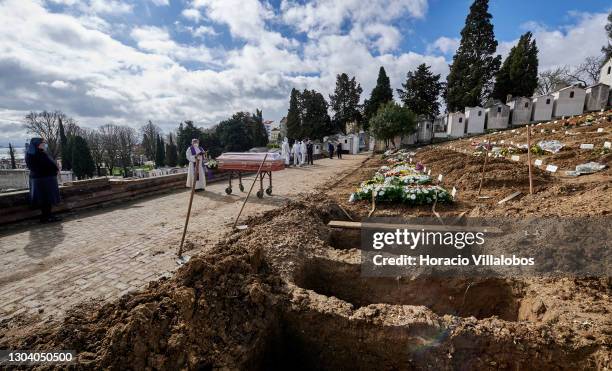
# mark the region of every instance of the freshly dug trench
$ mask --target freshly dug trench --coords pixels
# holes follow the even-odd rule
[[[329,239],[328,243],[333,247],[337,249],[343,250],[354,249],[360,249],[361,239],[361,231],[359,230],[342,229],[334,228],[330,228],[330,232]]]
[[[295,278],[295,283],[300,287],[311,290],[323,295],[336,297],[359,307],[380,303],[404,305],[426,306],[438,315],[449,314],[462,317],[474,316],[479,319],[495,316],[508,321],[517,321],[520,301],[520,283],[498,278],[447,278],[431,277],[411,279],[401,277],[397,279],[385,277],[360,277],[360,265],[323,258],[313,258],[306,263]]]

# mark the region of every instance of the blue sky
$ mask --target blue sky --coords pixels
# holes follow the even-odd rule
[[[20,142],[28,136],[21,123],[23,116],[30,110],[60,110],[76,118],[82,126],[92,128],[110,122],[138,127],[150,119],[169,133],[180,121],[190,119],[205,127],[213,125],[237,111],[263,109],[265,118],[278,121],[286,112],[291,87],[315,89],[327,95],[333,90],[335,75],[344,71],[355,76],[365,90],[362,99],[369,95],[381,65],[386,68],[394,87],[399,87],[407,72],[424,61],[445,78],[471,1],[465,0],[276,0],[264,2],[248,0],[0,0],[0,90],[0,146],[10,140]],[[576,65],[588,56],[596,55],[607,40],[603,28],[612,7],[608,1],[559,1],[491,0],[490,5],[500,55],[505,55],[523,32],[533,31],[540,50],[540,70],[562,65]]]

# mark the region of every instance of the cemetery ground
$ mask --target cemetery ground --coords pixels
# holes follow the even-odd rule
[[[145,288],[128,292],[118,299],[84,302],[69,310],[65,318],[33,322],[23,315],[1,323],[0,348],[27,349],[76,349],[80,368],[139,369],[436,369],[612,369],[612,282],[610,277],[422,277],[362,278],[359,232],[328,227],[329,220],[360,221],[372,211],[369,201],[347,202],[351,193],[387,161],[378,156],[352,158],[354,166],[325,181],[313,183],[314,189],[258,214],[253,213],[245,222],[250,228],[239,231],[220,230],[217,244],[203,236],[190,239],[197,254],[171,277],[154,280]],[[568,223],[576,217],[609,217],[612,198],[609,162],[612,156],[604,143],[612,141],[612,123],[598,113],[586,126],[587,115],[534,126],[532,142],[555,139],[565,145],[558,153],[533,155],[543,163],[533,169],[534,195],[529,194],[528,168],[523,153],[488,158],[480,199],[478,193],[485,154],[475,155],[478,144],[488,141],[501,149],[525,143],[525,127],[427,146],[415,151],[414,158],[431,170],[432,179],[442,174],[442,187],[458,189],[453,203],[436,205],[435,211],[442,216],[512,217],[560,217]],[[414,206],[378,203],[373,216],[433,216],[432,205]],[[609,166],[592,174],[569,176],[564,172],[590,160]],[[551,226],[538,239],[569,238],[573,228]],[[520,195],[500,204],[501,200],[518,191]],[[174,238],[165,249],[174,251],[177,242]],[[555,173],[546,170],[547,164],[558,167]],[[593,144],[593,149],[580,149],[581,144]]]

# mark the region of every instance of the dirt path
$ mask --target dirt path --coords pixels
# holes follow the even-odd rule
[[[37,225],[14,226],[0,231],[0,320],[11,318],[21,314],[61,317],[67,308],[88,298],[112,299],[132,290],[140,289],[150,281],[171,273],[177,268],[174,257],[184,221],[188,196],[188,191],[182,190],[167,195],[137,201],[114,207],[68,215],[62,223],[41,226]],[[274,174],[274,195],[260,200],[252,195],[242,218],[285,205],[286,200],[302,192],[312,192],[326,184],[331,184],[358,168],[366,155],[344,156],[342,161],[325,159],[317,161],[314,167],[292,168]],[[187,241],[191,254],[198,250],[206,250],[228,231],[245,197],[244,193],[228,195],[224,192],[226,182],[209,185],[206,192],[196,193]]]

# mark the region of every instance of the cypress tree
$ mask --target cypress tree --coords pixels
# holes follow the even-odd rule
[[[417,115],[424,115],[429,118],[433,118],[439,114],[439,108],[440,104],[438,101],[443,85],[440,81],[440,74],[435,75],[430,71],[430,67],[423,63],[417,67],[415,72],[410,71],[407,74],[406,82],[402,84],[403,89],[397,89],[399,96],[405,107],[409,109]]]
[[[175,143],[174,142],[172,133],[171,132],[168,136],[168,143],[166,146],[166,154],[165,158],[166,162],[166,165],[170,167],[176,167],[178,163],[178,158],[177,147]]]
[[[336,86],[333,94],[329,95],[331,108],[334,113],[333,120],[335,130],[346,131],[346,124],[352,122],[360,123],[361,119],[361,115],[359,109],[360,96],[363,90],[354,77],[350,79],[346,73],[337,74]]]
[[[15,169],[17,168],[16,166],[15,153],[14,148],[13,148],[11,143],[9,141],[9,152],[11,164],[11,169]]]
[[[391,87],[390,80],[386,74],[384,67],[380,66],[379,72],[376,85],[372,91],[369,99],[364,102],[364,116],[365,120],[364,125],[364,130],[368,130],[369,121],[377,112],[381,105],[393,100],[393,92]]]
[[[57,120],[59,121],[58,125],[58,129],[60,138],[60,152],[62,161],[61,164],[62,169],[67,171],[72,169],[71,159],[72,157],[72,148],[70,148],[70,142],[66,135],[62,119],[61,117]]]
[[[88,144],[84,138],[80,136],[75,136],[70,139],[70,146],[72,149],[72,154],[71,158],[72,162],[72,171],[78,179],[83,179],[92,177],[95,171],[96,167]]]
[[[602,49],[602,53],[603,51],[605,57],[605,61],[609,60],[612,56],[612,11],[611,11],[607,18],[608,22],[605,27],[606,32],[608,40],[607,45],[603,46]]]
[[[164,142],[158,133],[156,141],[156,150],[155,163],[157,167],[163,167],[165,163],[165,155]]]
[[[292,140],[300,139],[302,135],[301,130],[301,123],[300,110],[299,105],[300,93],[297,89],[293,88],[291,92],[288,114],[287,115],[287,137]]]
[[[460,45],[454,57],[447,80],[447,90],[445,94],[448,111],[462,110],[467,106],[474,106],[481,105],[490,96],[492,81],[501,63],[501,56],[494,56],[497,46],[491,21],[492,16],[488,11],[488,0],[475,0],[466,19],[465,25],[461,32],[461,40]]]
[[[517,45],[513,47],[496,76],[496,80],[493,92],[492,97],[505,102],[507,95],[529,97],[531,96],[537,87],[538,81],[538,49],[536,45],[535,39],[532,39],[532,32],[526,32],[520,39]]]

